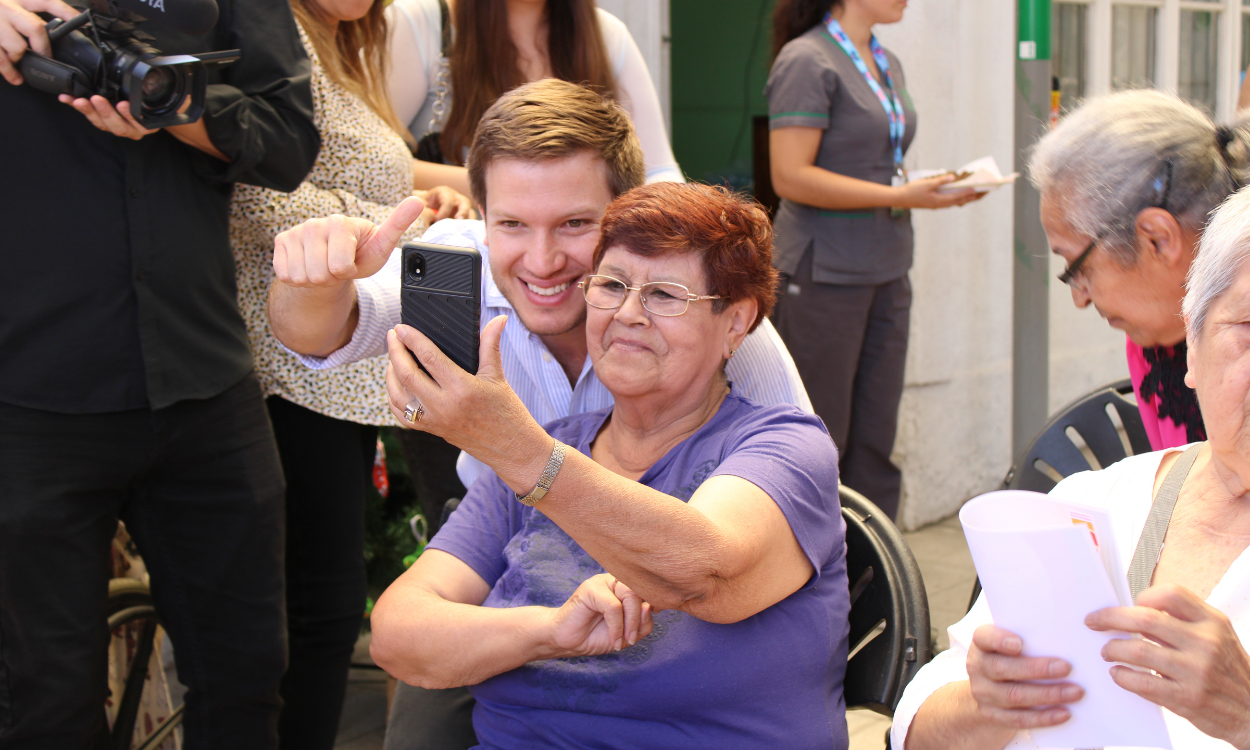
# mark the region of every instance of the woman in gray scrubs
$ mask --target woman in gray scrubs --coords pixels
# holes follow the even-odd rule
[[[774,12],[774,62],[767,85],[770,113],[770,152],[773,187],[783,201],[775,219],[776,249],[773,261],[782,274],[774,322],[796,362],[817,414],[824,420],[839,450],[842,482],[868,496],[893,518],[898,508],[901,473],[890,461],[900,400],[912,293],[907,275],[912,262],[913,237],[909,209],[957,207],[980,197],[974,190],[938,191],[953,175],[905,183],[901,160],[915,133],[916,117],[898,58],[878,44],[871,31],[875,24],[901,21],[904,0],[779,0]]]

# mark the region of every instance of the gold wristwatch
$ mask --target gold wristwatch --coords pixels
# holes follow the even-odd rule
[[[555,439],[553,450],[548,463],[536,485],[527,495],[523,496],[516,494],[516,498],[520,503],[532,507],[547,494],[562,465],[565,455],[566,445]]]

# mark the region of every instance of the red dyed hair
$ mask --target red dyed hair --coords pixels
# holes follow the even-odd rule
[[[608,248],[619,247],[637,255],[652,257],[678,253],[699,253],[709,288],[705,293],[725,297],[714,302],[714,311],[719,314],[730,304],[745,299],[755,299],[758,306],[757,315],[749,330],[753,331],[772,310],[776,299],[777,272],[772,266],[773,230],[765,212],[755,200],[734,193],[724,188],[698,184],[659,182],[635,188],[620,196],[609,205],[602,220],[600,237],[595,251],[593,266],[597,269]]]

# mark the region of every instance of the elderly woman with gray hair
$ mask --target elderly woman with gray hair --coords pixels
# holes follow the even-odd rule
[[[1054,487],[1053,496],[1106,507],[1129,580],[1150,584],[1136,595],[1136,606],[1103,609],[1089,614],[1084,623],[1093,630],[1122,632],[1144,637],[1111,640],[1102,651],[1115,683],[1161,706],[1173,747],[1194,750],[1250,746],[1250,659],[1242,636],[1250,634],[1250,468],[1250,188],[1231,196],[1210,222],[1191,268],[1182,310],[1188,345],[1187,385],[1195,390],[1206,419],[1207,442],[1130,457],[1104,470],[1073,475]],[[955,747],[986,750],[1035,746],[1027,730],[1063,723],[1071,716],[1066,706],[1083,698],[1080,681],[1066,681],[1072,667],[1061,659],[1022,655],[1029,649],[1019,636],[995,626],[984,594],[964,619],[949,629],[951,648],[923,668],[908,687],[895,714],[891,746],[911,750]],[[1163,523],[1164,538],[1143,535],[1148,516]],[[1164,486],[1165,477],[1181,482],[1179,492]]]
[[[1069,285],[1074,302],[1080,309],[1092,304],[1111,326],[1125,331],[1129,369],[1151,445],[1156,450],[1205,438],[1202,416],[1192,390],[1184,385],[1186,367],[1185,332],[1180,316],[1184,282],[1209,213],[1250,177],[1247,125],[1217,126],[1202,112],[1172,95],[1140,89],[1093,98],[1074,111],[1037,144],[1029,166],[1031,178],[1041,193],[1041,219],[1052,250],[1069,263],[1060,280]]]

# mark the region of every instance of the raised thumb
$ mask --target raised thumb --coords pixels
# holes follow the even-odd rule
[[[479,351],[479,366],[477,375],[485,379],[502,381],[506,380],[503,372],[500,349],[502,334],[508,319],[506,315],[499,315],[488,322],[481,332]]]
[[[367,238],[361,249],[362,253],[369,256],[389,257],[391,253],[399,244],[404,234],[420,217],[425,206],[422,200],[414,196],[410,196],[401,201],[382,224],[376,227],[374,232]]]

